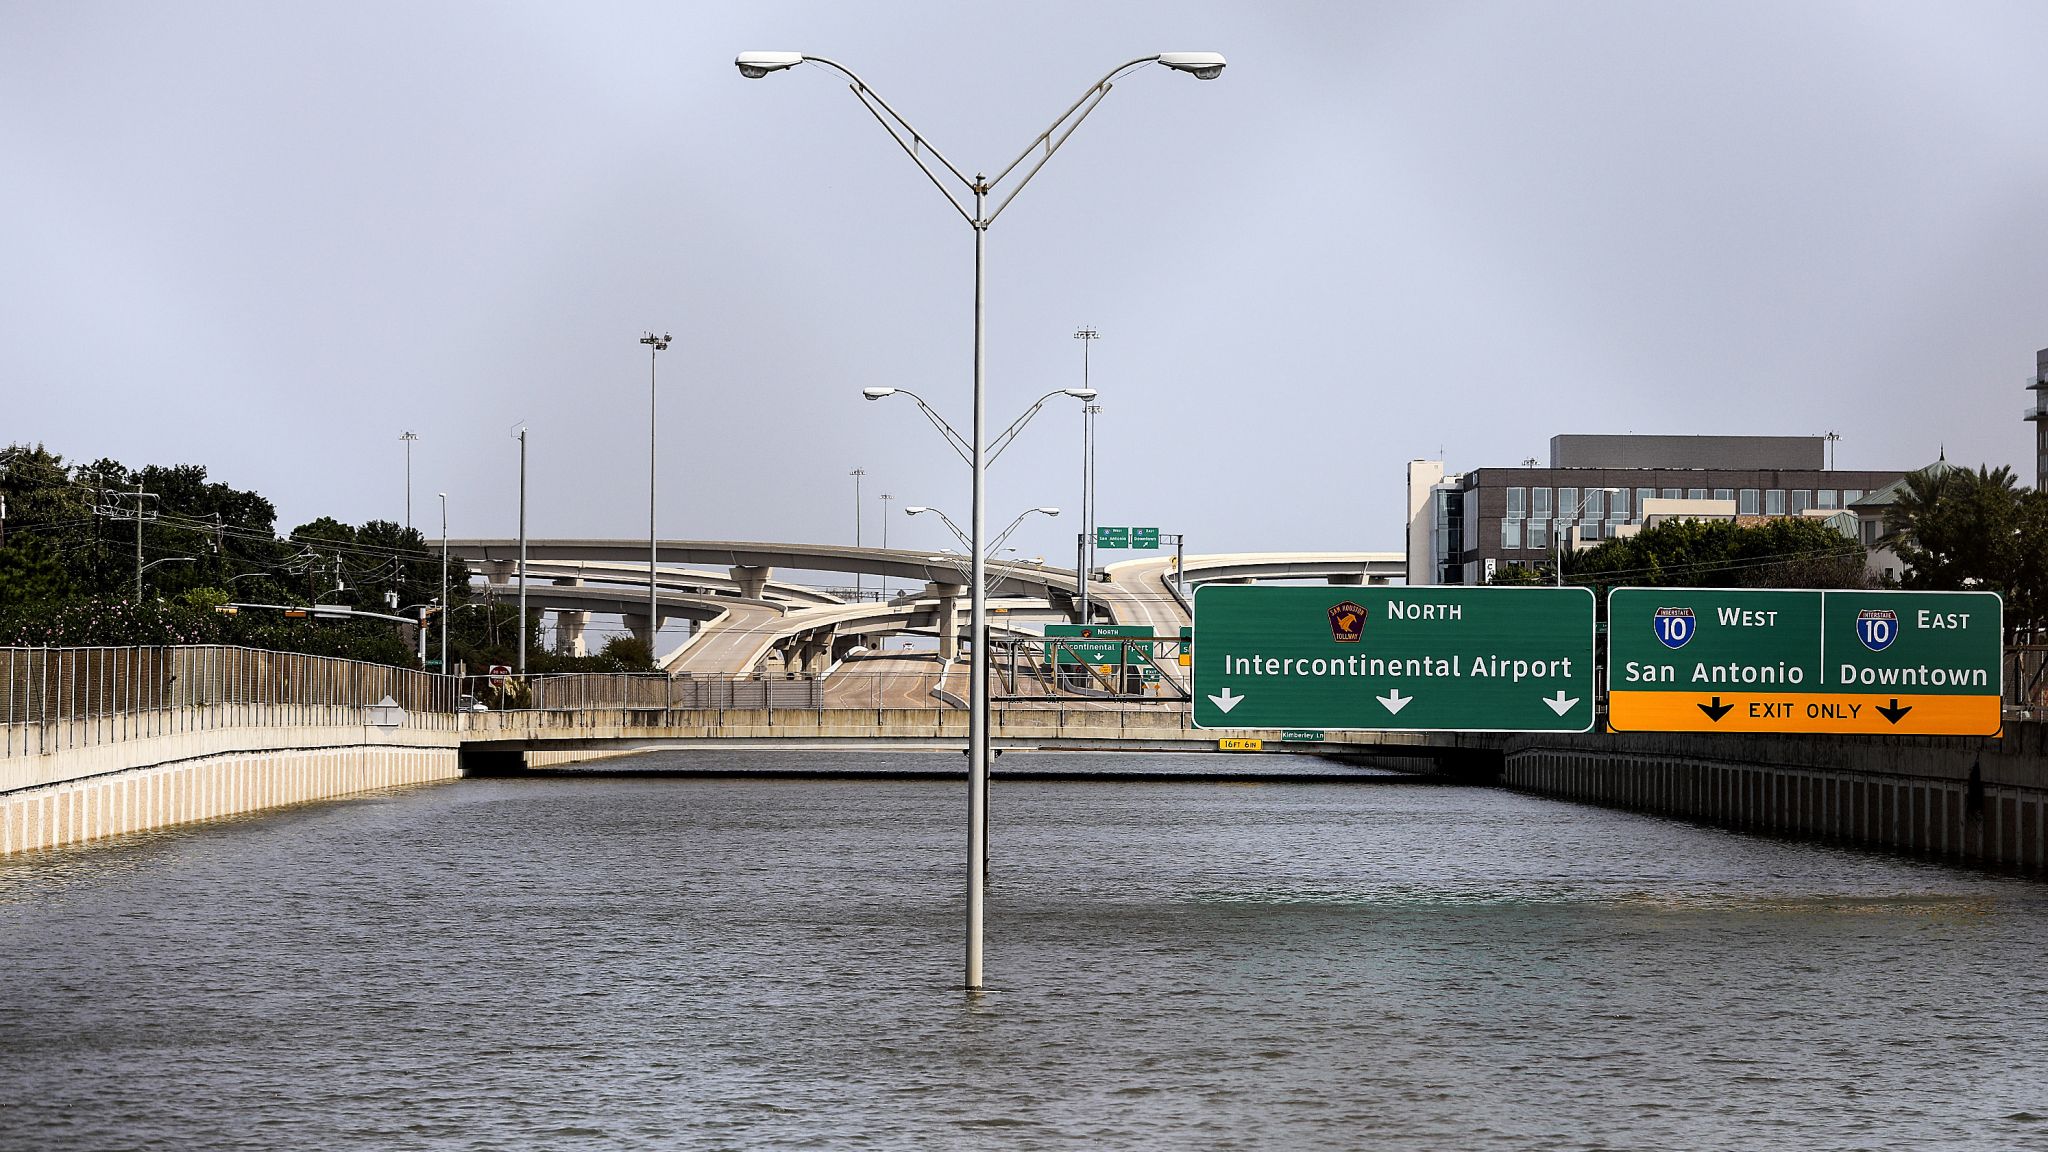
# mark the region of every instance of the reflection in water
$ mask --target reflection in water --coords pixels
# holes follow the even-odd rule
[[[958,993],[964,796],[953,781],[692,779],[482,780],[313,807],[0,864],[0,1147],[669,1148],[921,1146],[1010,1148],[1645,1148],[2012,1147],[2048,1144],[2048,1042],[2033,1025],[2048,906],[2036,885],[1858,852],[1780,842],[1485,790],[1403,786],[997,781],[986,997]],[[821,766],[817,755],[665,753],[633,763]],[[1064,756],[1036,766],[1130,768],[1133,758]],[[837,760],[878,769],[889,757],[846,754]]]

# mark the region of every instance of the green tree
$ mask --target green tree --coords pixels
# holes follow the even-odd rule
[[[1669,520],[1628,537],[1609,540],[1590,550],[1566,555],[1566,582],[1610,586],[1783,587],[1853,588],[1868,586],[1865,548],[1818,517],[1772,517],[1760,523],[1742,524],[1728,520]]]
[[[1496,586],[1528,586],[1545,584],[1551,581],[1541,569],[1533,566],[1515,563],[1500,565],[1486,583]]]
[[[1907,475],[1894,504],[1887,510],[1885,542],[1896,553],[1905,569],[1901,584],[1910,589],[1947,590],[1978,589],[1999,592],[2004,599],[2007,630],[2013,636],[2036,633],[2048,617],[2048,494],[2020,489],[2010,467],[1979,467],[1976,471],[1939,465]]]

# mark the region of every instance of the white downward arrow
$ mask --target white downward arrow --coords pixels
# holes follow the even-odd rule
[[[1551,708],[1557,715],[1562,716],[1570,710],[1579,702],[1578,698],[1567,698],[1564,691],[1560,688],[1554,698],[1543,698],[1543,702]]]
[[[1234,695],[1226,685],[1221,694],[1207,697],[1226,715],[1240,702],[1245,698],[1241,695]]]
[[[1386,696],[1374,698],[1380,703],[1392,714],[1397,715],[1407,703],[1411,702],[1414,697],[1403,697],[1398,688],[1393,688]]]

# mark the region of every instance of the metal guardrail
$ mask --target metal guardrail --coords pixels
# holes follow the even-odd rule
[[[452,678],[361,661],[224,646],[168,646],[164,647],[0,648],[0,756],[39,755],[67,749],[178,733],[231,727],[362,724],[370,721],[368,710],[388,696],[405,709],[411,726],[453,728],[457,689]]]

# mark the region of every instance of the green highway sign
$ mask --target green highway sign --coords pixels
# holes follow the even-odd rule
[[[1608,668],[1610,727],[1618,731],[1683,731],[1996,736],[2002,726],[2002,600],[1991,592],[1938,592],[1638,588],[1613,590],[1609,595]]]
[[[1100,549],[1122,549],[1130,547],[1130,528],[1124,527],[1097,526],[1096,531],[1096,547]]]
[[[1135,549],[1157,550],[1160,545],[1160,530],[1156,527],[1131,527],[1130,532],[1130,548]]]
[[[1289,729],[1282,732],[1282,740],[1288,742],[1321,742],[1325,740],[1325,734],[1321,730],[1307,729]]]
[[[1048,624],[1044,633],[1055,664],[1082,663],[1099,666],[1120,665],[1125,662],[1125,638],[1148,639],[1153,635],[1149,626],[1096,624],[1086,625]],[[1151,644],[1130,645],[1132,662],[1146,664]],[[1069,641],[1055,644],[1050,641]]]
[[[1196,592],[1193,632],[1194,723],[1200,728],[1246,728],[1447,731],[1586,731],[1593,723],[1594,596],[1587,588],[1402,586],[1363,588],[1211,584]]]

